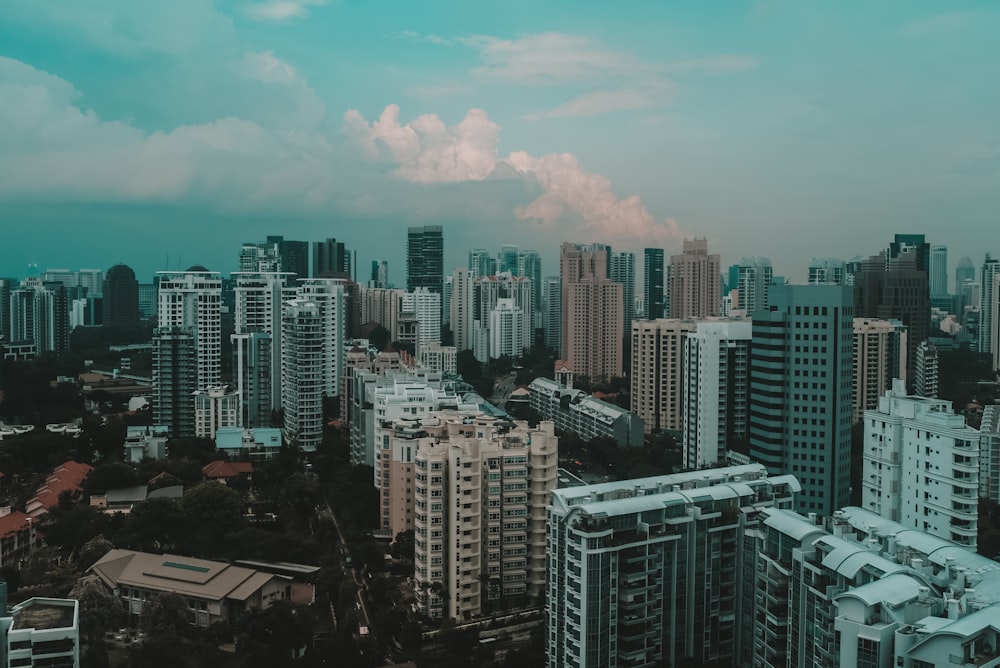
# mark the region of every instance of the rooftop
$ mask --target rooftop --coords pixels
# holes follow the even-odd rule
[[[27,629],[44,630],[73,627],[77,611],[78,601],[68,599],[32,598],[12,608],[13,628],[22,630]]]

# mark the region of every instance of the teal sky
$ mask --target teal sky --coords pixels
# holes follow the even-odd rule
[[[406,225],[444,224],[448,267],[462,263],[467,249],[512,243],[542,251],[547,273],[557,273],[556,250],[560,241],[601,242],[632,251],[652,244],[676,253],[684,236],[705,236],[727,265],[742,255],[770,256],[777,271],[801,282],[809,256],[849,257],[875,253],[897,232],[916,232],[949,247],[950,265],[966,254],[978,265],[985,251],[1000,251],[1000,4],[981,2],[823,2],[760,0],[756,2],[394,2],[302,0],[136,2],[132,0],[4,0],[0,27],[0,275],[22,276],[29,261],[44,267],[101,267],[124,260],[141,274],[195,262],[224,271],[234,270],[239,243],[272,234],[310,240],[333,236],[354,248],[363,267],[374,257],[389,259],[392,281],[402,282]]]

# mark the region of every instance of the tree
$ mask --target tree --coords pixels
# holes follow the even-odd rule
[[[114,547],[113,543],[106,538],[102,533],[89,540],[80,548],[78,559],[78,567],[84,570],[88,569]]]
[[[79,613],[80,627],[86,636],[89,644],[93,644],[108,631],[120,627],[126,621],[126,613],[119,600],[112,591],[105,587],[97,575],[87,575],[78,579],[73,588],[69,593],[69,598],[76,599],[79,603]]]
[[[307,647],[312,638],[312,619],[307,609],[295,608],[287,599],[276,602],[264,609],[252,609],[240,619],[237,637],[237,650],[241,660],[241,665],[247,668],[293,665],[293,658],[302,650]]]
[[[175,549],[182,541],[188,530],[188,518],[180,504],[172,498],[154,497],[136,504],[126,518],[122,527],[114,536],[115,543],[120,547],[145,551],[161,551]]]
[[[393,556],[400,559],[405,559],[413,561],[415,547],[414,530],[409,530],[398,533],[390,547],[390,551]]]
[[[184,597],[174,592],[162,592],[155,595],[146,602],[143,607],[142,622],[143,628],[150,637],[166,635],[181,636],[187,635],[190,630],[192,620],[190,611]]]
[[[86,496],[105,494],[108,490],[132,487],[138,484],[135,469],[130,465],[123,462],[113,462],[95,467],[89,474],[84,484],[84,492]]]
[[[223,556],[228,553],[227,534],[237,531],[245,525],[242,500],[235,491],[218,482],[205,482],[186,493],[183,497],[181,503],[188,525],[191,529],[182,542],[191,553],[201,556]]]

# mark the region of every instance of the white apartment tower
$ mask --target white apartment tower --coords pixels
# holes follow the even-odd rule
[[[199,390],[195,392],[195,437],[215,439],[217,430],[226,427],[241,427],[241,408],[240,395],[238,391],[231,391],[227,385],[220,385]]]
[[[864,438],[862,507],[905,526],[920,530],[975,550],[977,540],[979,475],[979,432],[967,426],[964,417],[952,412],[950,402],[907,395],[902,381],[897,380],[880,400],[878,409],[864,413]]]
[[[466,268],[456,268],[452,276],[451,288],[451,297],[449,305],[449,322],[452,332],[454,345],[459,351],[473,349],[472,332],[472,326],[474,301],[473,284],[475,277],[472,271]]]
[[[1000,261],[987,253],[981,269],[980,282],[980,317],[978,349],[980,353],[989,353],[994,355],[994,369],[997,369],[997,351],[994,347],[996,339],[994,323],[1000,310],[996,307],[1000,299],[997,278],[1000,274]]]
[[[698,321],[695,331],[688,333],[683,345],[683,381],[682,386],[683,442],[685,466],[692,469],[703,468],[726,462],[726,451],[739,441],[746,442],[748,425],[748,368],[749,346],[752,335],[752,324],[749,319]]]
[[[211,272],[197,266],[185,272],[159,272],[157,328],[192,328],[196,341],[196,368],[197,388],[202,389],[221,384],[221,304],[222,282],[218,272]]]
[[[401,312],[414,313],[418,324],[416,348],[418,351],[421,346],[441,341],[441,301],[442,295],[424,287],[419,287],[403,294],[401,300]]]
[[[738,286],[732,286],[738,290],[739,298],[738,308],[749,314],[759,310],[768,310],[768,295],[773,276],[773,271],[770,259],[759,257],[741,257],[738,264]]]
[[[525,320],[530,319],[526,313],[518,306],[513,298],[503,298],[498,300],[494,309],[490,311],[488,332],[489,338],[489,348],[488,357],[493,359],[505,356],[515,358],[520,357],[528,346],[524,338],[526,331]],[[488,359],[478,361],[486,363]]]
[[[293,274],[273,272],[238,272],[233,274],[235,303],[234,333],[231,337],[234,357],[234,384],[241,395],[244,406],[243,413],[246,420],[242,426],[252,427],[269,426],[270,412],[281,409],[281,322],[283,301],[295,296],[295,290],[286,286]],[[270,397],[258,396],[262,390],[270,390]],[[262,354],[258,347],[267,345],[269,350]],[[245,245],[243,249],[258,248],[258,245]],[[267,336],[268,344],[262,344],[262,335]],[[257,407],[250,411],[251,403]],[[259,377],[266,374],[267,378]]]

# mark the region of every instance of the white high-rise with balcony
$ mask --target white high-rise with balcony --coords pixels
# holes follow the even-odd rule
[[[203,389],[221,384],[221,304],[222,282],[219,273],[196,268],[183,272],[159,272],[157,326],[162,329],[175,328],[193,328],[195,339],[197,389]]]
[[[953,412],[949,401],[907,395],[902,381],[895,380],[892,388],[880,399],[878,410],[865,411],[862,487],[862,504],[864,508],[896,522],[960,544],[974,550],[977,544],[979,473],[979,432],[966,425],[964,417]]]

